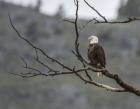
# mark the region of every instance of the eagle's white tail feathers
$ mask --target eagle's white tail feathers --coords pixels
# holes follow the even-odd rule
[[[97,77],[103,77],[103,76],[102,72],[97,72]]]

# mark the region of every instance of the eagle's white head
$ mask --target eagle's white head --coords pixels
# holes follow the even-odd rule
[[[91,36],[87,39],[89,40],[89,44],[94,44],[98,43],[98,37],[96,36]]]

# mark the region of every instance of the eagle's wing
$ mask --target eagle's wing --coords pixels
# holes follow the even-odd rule
[[[89,44],[88,53],[88,59],[90,60],[90,64],[94,65],[95,68],[96,64],[94,57],[95,57],[94,50],[94,45],[90,46]]]
[[[91,64],[95,67],[97,67],[98,64],[102,65],[101,66],[101,67],[105,67],[106,63],[105,54],[104,49],[102,48],[103,47],[98,44],[93,44],[95,45],[89,46],[88,53],[88,59],[90,60],[90,64]]]
[[[105,54],[103,47],[98,44],[94,47],[94,50],[93,57],[95,57],[97,61],[101,64],[101,67],[105,67],[106,63]]]

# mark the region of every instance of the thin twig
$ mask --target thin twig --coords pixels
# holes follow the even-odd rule
[[[62,21],[68,22],[74,24],[74,21],[68,20],[69,19],[65,19]]]
[[[108,22],[104,21],[100,21],[96,19],[93,19],[96,21],[93,23],[98,24],[104,23],[109,24],[121,24],[130,23],[136,21],[140,21],[140,20],[139,16],[138,18],[136,17],[129,17],[125,20],[121,21],[106,21]]]
[[[85,0],[83,1],[93,10],[106,22],[108,22],[106,18],[100,13],[99,12],[99,11],[92,6]]]

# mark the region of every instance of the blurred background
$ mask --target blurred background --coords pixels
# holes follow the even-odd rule
[[[45,73],[46,69],[42,67],[34,61],[34,50],[18,37],[9,24],[8,13],[9,11],[14,24],[18,29],[18,31],[32,42],[44,50],[52,57],[61,61],[69,66],[80,65],[71,51],[74,47],[74,41],[75,35],[74,26],[68,22],[64,22],[64,18],[73,19],[75,14],[75,6],[73,0],[0,0],[0,109],[113,109],[140,109],[140,98],[130,93],[117,93],[109,92],[103,89],[98,88],[94,86],[85,84],[75,76],[70,75],[66,75],[54,77],[47,77],[22,78],[8,73],[8,72],[15,73],[19,73],[27,71],[23,68],[23,64],[20,58],[21,56],[27,61],[29,65],[38,68]],[[86,54],[87,52],[88,42],[87,38],[91,35],[95,35],[99,36],[100,42],[105,49],[107,61],[107,69],[118,74],[127,82],[139,88],[140,76],[139,69],[140,71],[140,21],[136,21],[128,24],[97,24],[91,23],[85,27],[84,26],[88,20],[94,17],[100,19],[100,17],[88,7],[84,4],[83,0],[80,0],[79,20],[80,36],[80,50],[85,58],[87,58]],[[88,0],[89,3],[94,6],[105,16],[110,20],[119,20],[127,17],[136,16],[136,17],[140,16],[140,0],[134,0]],[[97,78],[96,74],[91,77],[99,82],[108,84],[116,87],[115,82],[104,77]],[[40,57],[43,61],[57,68],[53,63],[43,57]]]

